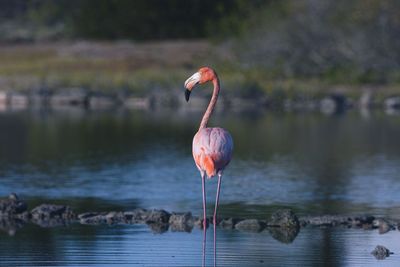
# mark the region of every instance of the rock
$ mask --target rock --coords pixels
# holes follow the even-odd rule
[[[90,95],[88,99],[88,106],[92,109],[107,109],[116,106],[117,102],[117,100],[115,96],[98,93],[93,93],[95,94]]]
[[[378,228],[379,229],[379,233],[382,234],[389,232],[393,227],[392,226],[387,220],[380,218],[378,218],[373,220],[372,225],[374,228]]]
[[[79,219],[81,224],[90,224],[94,225],[101,224],[114,224],[126,222],[125,217],[123,212],[109,211],[111,212],[88,212],[77,215]]]
[[[384,100],[384,106],[386,110],[391,109],[400,109],[400,96],[391,96],[393,97],[389,97]]]
[[[299,229],[301,228],[295,227],[289,227],[291,228],[285,227],[269,227],[268,230],[272,237],[276,240],[282,243],[288,244],[293,242],[297,236],[300,230]]]
[[[261,232],[265,227],[265,223],[257,219],[247,219],[239,222],[235,225],[235,229],[242,231],[257,232]]]
[[[10,93],[9,94],[9,105],[10,105],[12,109],[23,109],[27,108],[28,104],[28,96],[24,94],[17,92],[12,92]]]
[[[152,98],[148,97],[134,97],[133,96],[125,98],[122,100],[125,107],[135,109],[150,109],[154,104]]]
[[[106,214],[107,216],[108,212],[87,212],[85,213],[79,214],[78,217],[80,221],[81,224],[88,224],[92,225],[103,224],[107,223],[107,221]]]
[[[136,209],[132,211],[123,212],[122,216],[126,222],[131,223],[168,223],[170,217],[170,213],[169,213],[164,210],[150,210],[140,209]]]
[[[149,212],[147,210],[143,209],[136,209],[132,211],[127,211],[123,213],[124,219],[129,223],[145,223],[147,217]]]
[[[283,209],[275,212],[271,215],[270,222],[269,220],[267,226],[293,228],[291,227],[297,228],[300,226],[299,221],[297,217],[291,210],[287,209]]]
[[[302,217],[300,220],[302,225],[307,225],[309,224],[315,226],[329,226],[346,225],[350,223],[351,220],[352,219],[346,216],[334,215],[324,215],[322,216],[310,216]]]
[[[185,213],[172,213],[169,219],[169,223],[170,225],[171,231],[187,232],[191,232],[193,228],[194,224],[194,220],[192,215],[189,211]]]
[[[169,222],[170,214],[164,210],[151,210],[147,215],[146,220],[145,218],[146,223],[167,223]]]
[[[124,216],[123,212],[110,211],[112,212],[108,212],[105,216],[105,218],[108,224],[113,224],[120,223],[124,221]]]
[[[8,101],[8,95],[6,91],[0,91],[0,105],[6,105]]]
[[[333,94],[330,96],[326,97],[321,100],[320,105],[320,109],[322,113],[327,114],[332,114],[341,113],[346,110],[345,109],[347,105],[347,100],[345,96],[341,94]]]
[[[377,245],[376,247],[371,253],[376,259],[381,260],[386,259],[384,258],[389,257],[390,254],[393,254],[390,250],[385,247],[381,245]]]
[[[61,89],[56,92],[51,96],[50,101],[50,102],[53,107],[69,105],[82,106],[86,106],[88,101],[88,91],[82,88],[64,88],[66,89]]]
[[[225,219],[222,219],[220,223],[219,222],[219,226],[225,229],[234,229],[235,225],[239,222],[242,220],[241,219],[235,218],[229,218]]]
[[[366,228],[372,228],[372,224],[376,217],[368,215],[362,215],[364,216],[359,216],[351,218],[351,224],[354,226]]]
[[[0,200],[0,217],[11,217],[24,212],[27,210],[27,205],[25,202],[21,201],[15,193],[12,193],[8,198]]]
[[[72,211],[69,206],[60,205],[48,204],[40,204],[42,205],[36,207],[31,211],[31,215],[33,219],[58,218],[69,219],[71,219],[75,217],[75,215]]]

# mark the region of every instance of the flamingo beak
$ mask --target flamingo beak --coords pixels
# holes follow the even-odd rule
[[[185,91],[185,98],[188,103],[190,97],[191,91],[187,89]]]
[[[184,85],[186,89],[185,93],[185,97],[186,101],[189,101],[189,99],[191,91],[195,85],[199,83],[200,81],[201,76],[199,72],[197,72],[195,73],[185,81]]]

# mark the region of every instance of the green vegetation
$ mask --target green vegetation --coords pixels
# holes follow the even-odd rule
[[[0,48],[0,87],[5,88],[28,88],[44,86],[52,88],[75,86],[82,86],[99,90],[126,89],[142,94],[149,89],[178,89],[186,75],[201,65],[213,65],[223,77],[224,86],[230,90],[226,94],[247,98],[258,97],[268,94],[281,99],[281,94],[297,97],[326,94],[328,88],[332,90],[344,90],[358,95],[357,88],[362,86],[391,88],[384,91],[396,93],[400,80],[400,2],[395,0],[338,0],[334,1],[292,0],[257,0],[185,1],[139,0],[135,1],[121,0],[58,0],[17,0],[10,2],[0,2],[0,41],[7,43]],[[75,42],[83,39],[91,42]]]

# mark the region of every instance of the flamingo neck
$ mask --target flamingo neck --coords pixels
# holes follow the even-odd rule
[[[220,89],[220,85],[219,80],[217,76],[216,75],[212,81],[214,87],[212,97],[208,106],[205,113],[204,114],[200,124],[199,131],[204,128],[206,128],[210,117],[216,105]]]

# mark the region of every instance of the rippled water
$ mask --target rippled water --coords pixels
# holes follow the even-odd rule
[[[72,109],[58,112],[25,111],[0,113],[0,196],[16,192],[33,205],[44,202],[67,203],[77,212],[92,210],[129,210],[136,207],[149,208],[161,208],[171,211],[190,211],[201,214],[201,188],[200,177],[191,158],[191,142],[202,113],[184,110],[142,111],[98,111],[86,112]],[[357,113],[337,115],[250,112],[246,113],[218,112],[210,124],[224,127],[231,132],[235,143],[234,157],[223,178],[220,214],[225,216],[265,218],[279,207],[291,207],[299,214],[356,213],[400,218],[400,118],[379,113],[362,116]],[[187,266],[200,264],[202,231],[196,230],[189,234],[169,232],[156,236],[143,226],[126,226],[94,227],[74,225],[66,228],[44,229],[32,225],[22,228],[13,237],[0,233],[0,263],[46,265],[133,264],[153,266],[178,265]],[[400,254],[399,233],[394,231],[381,236],[375,231],[332,229],[304,229],[291,244],[279,243],[267,233],[245,233],[224,230],[218,231],[219,264],[229,266],[255,266],[322,265],[320,264],[373,266],[378,263],[369,253],[379,242]],[[209,215],[212,211],[216,180],[207,181]],[[389,264],[398,259],[395,254],[379,264]]]
[[[2,266],[86,266],[90,265],[101,266],[115,265],[142,266],[200,266],[202,261],[202,231],[197,229],[190,233],[181,233],[169,232],[162,234],[153,234],[144,226],[84,226],[74,225],[67,228],[57,228],[47,229],[34,226],[25,227],[15,236],[3,236],[0,240],[0,257]],[[289,244],[282,243],[274,239],[268,232],[256,233],[248,233],[221,229],[218,233],[218,266],[369,266],[397,266],[400,261],[398,241],[400,237],[400,231],[384,235],[380,235],[373,231],[368,231],[357,229],[337,229],[306,228],[301,231],[293,243]],[[382,244],[396,250],[394,254],[384,260],[376,260],[370,253],[374,248],[376,244]],[[213,262],[212,254],[211,231],[209,231],[206,264],[211,267]]]

